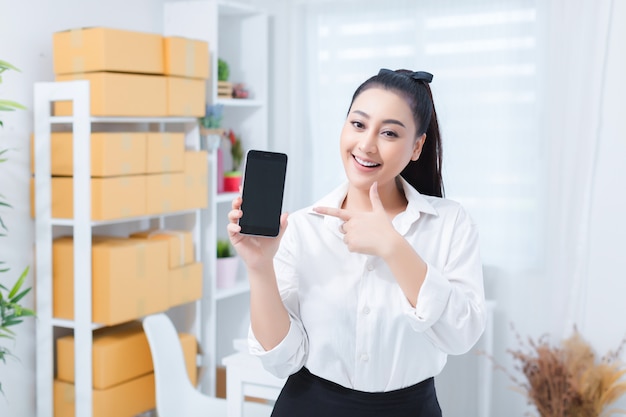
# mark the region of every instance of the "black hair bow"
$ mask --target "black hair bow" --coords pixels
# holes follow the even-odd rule
[[[424,71],[418,71],[410,73],[406,72],[397,72],[392,70],[386,69],[381,69],[378,75],[387,74],[392,73],[406,76],[413,79],[417,81],[424,81],[428,83],[432,82],[433,76],[432,74]]]

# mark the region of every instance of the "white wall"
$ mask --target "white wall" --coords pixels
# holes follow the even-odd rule
[[[29,107],[28,111],[21,111],[10,114],[3,112],[4,129],[0,130],[0,148],[14,149],[9,155],[10,161],[0,166],[0,192],[14,205],[14,210],[4,211],[2,216],[9,229],[9,237],[0,239],[0,259],[8,261],[15,274],[10,278],[2,276],[2,283],[7,284],[17,279],[17,275],[26,265],[34,265],[33,223],[29,214],[29,137],[32,131],[33,83],[39,81],[52,81],[52,32],[83,26],[105,26],[124,29],[158,33],[162,32],[162,2],[151,0],[54,0],[26,0],[22,1],[0,0],[0,59],[7,61],[20,68],[22,73],[5,73],[0,88],[0,97],[13,99]],[[0,363],[0,380],[6,395],[4,399],[0,394],[0,416],[13,417],[29,417],[35,415],[35,356],[34,352],[35,328],[33,319],[16,328],[17,335],[16,344],[9,347],[20,361],[9,359],[6,366]],[[33,297],[29,296],[25,303],[33,307]],[[27,283],[33,285],[32,273]]]

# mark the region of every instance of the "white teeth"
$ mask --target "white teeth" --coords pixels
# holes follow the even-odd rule
[[[372,162],[369,162],[361,159],[356,156],[354,156],[355,160],[361,165],[365,166],[366,167],[374,167],[380,165],[380,164]]]

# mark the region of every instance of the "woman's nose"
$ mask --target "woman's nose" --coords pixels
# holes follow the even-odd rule
[[[359,145],[359,149],[363,152],[368,154],[375,153],[377,149],[377,133],[373,132],[365,132],[361,138]]]

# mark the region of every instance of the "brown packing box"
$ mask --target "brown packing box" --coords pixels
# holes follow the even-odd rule
[[[170,269],[169,273],[170,277],[169,282],[169,291],[168,291],[170,307],[176,306],[200,299],[202,295],[203,282],[202,281],[203,263],[194,263],[173,269]]]
[[[205,115],[206,95],[206,81],[201,79],[195,79],[167,76],[167,116],[201,117]]]
[[[140,322],[134,322],[116,327],[100,329],[94,333],[92,358],[93,388],[98,389],[106,389],[147,374],[153,372],[153,363],[148,342]],[[69,335],[57,339],[57,378],[62,381],[74,383],[75,360],[74,355],[74,335]],[[179,333],[180,340],[190,381],[195,385],[197,380],[197,369],[196,365],[197,347],[195,336],[185,333]]]
[[[55,74],[63,74],[102,71],[164,74],[163,36],[156,34],[99,27],[90,28],[81,28],[57,32],[53,34],[53,62]]]
[[[91,134],[90,152],[91,172],[91,177],[102,177],[141,174],[146,173],[146,133],[126,133],[102,132]],[[71,132],[56,132],[50,134],[51,156],[51,174],[58,176],[73,176],[73,136]],[[33,145],[34,135],[31,135],[31,172],[34,173],[34,156]]]
[[[139,414],[155,408],[156,404],[154,372],[104,390],[94,389],[92,398],[93,412],[92,417],[133,417]],[[54,384],[54,417],[75,417],[75,392],[73,384],[55,379]]]
[[[142,215],[146,214],[146,176],[142,175],[127,176],[100,178],[91,178],[91,220],[109,220]],[[73,218],[73,177],[54,177],[51,179],[52,185],[52,218]]]
[[[181,172],[184,170],[185,135],[182,133],[147,133],[146,173]]]
[[[114,325],[130,321],[148,314],[168,310],[168,289],[169,275],[167,255],[168,247],[166,242],[156,240],[152,241],[120,238],[94,237],[92,244],[92,322],[108,325]],[[69,237],[54,239],[52,248],[53,264],[53,315],[57,318],[73,320],[74,316],[74,302],[73,239]]]
[[[190,231],[178,230],[171,230],[150,229],[131,234],[130,238],[157,240],[168,242],[169,264],[170,269],[193,263],[195,259],[193,236]]]
[[[172,212],[184,209],[184,173],[179,173],[154,174],[146,176],[146,199],[147,197],[146,210],[146,214],[155,214]]]
[[[185,185],[184,205],[186,209],[203,208],[208,207],[208,172],[207,151],[186,151],[184,155],[184,165]]]
[[[166,75],[176,76],[190,78],[208,79],[210,75],[210,68],[209,47],[208,43],[204,41],[179,37],[163,37],[164,63],[164,71]]]
[[[167,116],[168,107],[167,90],[167,81],[165,76],[157,75],[145,75],[121,73],[96,72],[78,74],[60,75],[56,76],[56,81],[90,80],[91,110],[90,115],[95,116],[162,117]],[[54,115],[59,116],[68,116],[73,114],[72,102],[63,101],[54,103]]]

